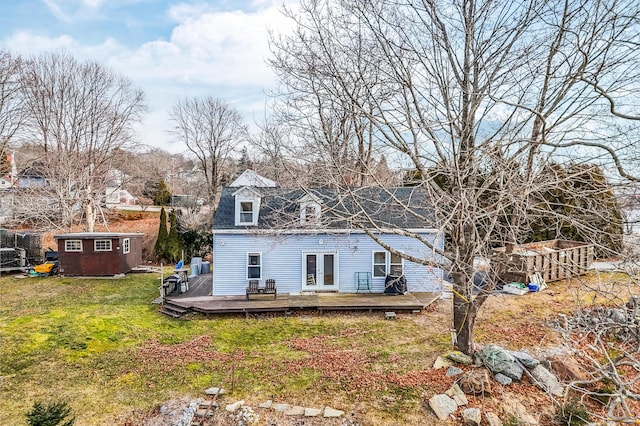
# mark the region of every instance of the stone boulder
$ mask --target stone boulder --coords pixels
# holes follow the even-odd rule
[[[531,375],[533,378],[536,385],[547,392],[557,397],[562,397],[564,394],[564,390],[563,386],[559,382],[555,375],[541,365],[538,365],[530,371]]]
[[[458,406],[454,400],[448,396],[443,394],[437,394],[429,399],[429,405],[436,415],[440,420],[444,420],[448,419],[450,414],[454,413],[458,408]]]
[[[503,348],[495,345],[486,345],[477,353],[477,357],[481,360],[484,366],[494,374],[500,373],[514,380],[520,381],[524,370],[524,369],[511,353]]]
[[[457,363],[465,365],[471,365],[473,362],[473,358],[459,351],[450,351],[452,352],[448,352],[445,356],[449,359]]]
[[[538,426],[539,422],[530,414],[522,403],[511,394],[505,393],[502,397],[502,408],[507,418],[517,419],[519,426]]]
[[[474,408],[468,408],[462,411],[461,416],[462,414],[463,424],[466,426],[480,426],[481,422],[481,412],[479,408],[472,407]]]
[[[462,391],[467,394],[479,395],[490,394],[492,393],[492,382],[488,372],[486,369],[475,369],[462,374],[457,382]]]
[[[559,379],[567,382],[574,381],[584,381],[589,380],[589,375],[573,357],[566,355],[564,356],[556,356],[548,358],[551,369]]]

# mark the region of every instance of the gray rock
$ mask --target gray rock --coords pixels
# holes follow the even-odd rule
[[[446,373],[445,373],[447,377],[453,377],[462,374],[463,370],[457,367],[453,366],[452,366],[447,369]]]
[[[288,416],[301,416],[305,414],[305,408],[300,406],[293,406],[288,409],[284,411],[284,414]]]
[[[627,319],[625,313],[620,309],[610,309],[608,315],[611,320],[616,323],[623,324],[627,323]]]
[[[273,401],[272,400],[268,400],[258,405],[259,409],[260,408],[268,409],[272,407],[273,403]]]
[[[458,384],[454,384],[450,389],[445,392],[445,394],[454,400],[458,406],[463,406],[468,404],[468,400],[466,396]]]
[[[484,366],[494,374],[501,373],[510,368],[515,363],[515,359],[507,350],[495,345],[485,345],[476,355],[481,359]]]
[[[494,379],[503,385],[507,386],[511,384],[512,383],[512,379],[510,377],[506,376],[501,373],[499,373],[494,376]]]
[[[512,379],[517,381],[521,380],[524,369],[522,366],[510,352],[496,345],[487,345],[480,350],[477,355],[487,369],[493,373],[494,375],[500,373]]]
[[[468,408],[463,410],[461,414],[465,426],[479,426],[481,423],[481,412],[479,408]]]
[[[332,407],[326,407],[325,406],[323,415],[325,418],[340,417],[344,414],[344,411],[339,410],[331,408]]]
[[[564,394],[564,388],[559,382],[555,375],[541,365],[539,365],[530,371],[535,384],[547,392],[557,397],[562,397]]]
[[[429,405],[436,415],[440,420],[444,420],[448,419],[450,414],[454,413],[458,408],[458,406],[454,400],[448,396],[443,394],[437,394],[429,399]]]
[[[452,366],[454,362],[447,358],[440,356],[438,356],[435,361],[433,365],[433,369],[438,369]]]
[[[227,411],[233,413],[237,411],[244,403],[244,400],[239,400],[241,401],[236,401],[235,403],[227,404],[225,408],[226,410]]]
[[[214,395],[219,394],[221,395],[225,393],[225,390],[221,388],[216,387],[212,387],[205,390],[205,394],[210,395]]]
[[[538,421],[531,415],[527,411],[526,407],[517,399],[512,394],[504,393],[502,399],[502,406],[506,416],[516,418],[518,421],[518,426],[538,426]]]
[[[307,417],[315,417],[319,416],[322,412],[323,411],[322,409],[310,408],[305,408],[304,412],[304,416]]]
[[[160,413],[164,415],[168,413],[168,407],[166,405],[162,405],[160,409]]]
[[[259,417],[253,410],[252,408],[247,406],[242,406],[236,416],[237,425],[244,425],[255,424]]]
[[[487,412],[486,414],[485,412],[485,419],[488,426],[503,426],[502,422],[497,415],[491,412]]]
[[[289,404],[273,404],[272,408],[276,411],[283,412],[290,408]]]
[[[541,363],[540,361],[532,356],[525,352],[519,351],[509,351],[510,354],[516,359],[525,367],[529,369],[533,368]]]
[[[473,358],[459,351],[452,351],[448,353],[447,352],[446,357],[454,362],[466,365],[471,365],[473,362]]]
[[[505,366],[501,373],[502,374],[516,381],[520,381],[524,372],[524,368],[518,363],[515,361]]]

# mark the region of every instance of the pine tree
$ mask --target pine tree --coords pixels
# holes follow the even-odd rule
[[[170,200],[171,200],[172,194],[165,180],[161,179],[157,184],[157,188],[155,193],[153,197],[154,205],[165,205],[169,204]]]
[[[31,426],[72,426],[75,421],[75,417],[71,415],[71,409],[68,407],[66,402],[54,402],[46,405],[40,402],[35,402],[30,412],[26,413],[27,423]]]
[[[169,230],[167,242],[166,247],[166,256],[168,261],[175,262],[179,260],[181,256],[182,242],[180,236],[178,232],[177,217],[174,209],[169,215],[170,230]]]
[[[160,213],[160,221],[157,239],[155,244],[155,248],[156,258],[161,261],[167,259],[167,254],[168,236],[166,218],[166,212],[163,206]]]

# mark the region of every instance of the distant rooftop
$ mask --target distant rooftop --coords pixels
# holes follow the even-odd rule
[[[247,169],[235,180],[228,186],[233,187],[239,187],[250,186],[262,188],[276,187],[277,185],[275,181],[271,180],[260,175],[253,170]]]

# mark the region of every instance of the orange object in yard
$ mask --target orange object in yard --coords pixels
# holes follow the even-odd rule
[[[45,263],[33,266],[33,270],[36,272],[40,274],[50,274],[52,270],[56,265],[57,267],[57,262],[45,262]]]

